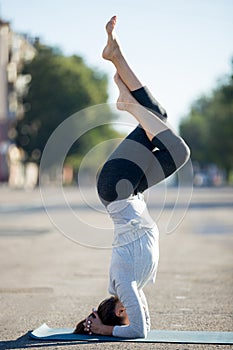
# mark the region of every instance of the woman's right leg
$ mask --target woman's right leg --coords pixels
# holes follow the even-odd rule
[[[106,29],[108,37],[107,44],[103,51],[103,58],[112,62],[116,68],[116,69],[122,80],[127,87],[131,91],[139,89],[143,86],[139,79],[132,70],[129,65],[125,58],[123,53],[120,47],[119,42],[116,36],[115,31],[116,20],[116,16],[113,16],[107,24]]]
[[[159,118],[164,120],[166,117],[166,113],[163,109],[144,86],[139,79],[133,71],[126,60],[121,48],[118,40],[115,33],[116,17],[115,15],[106,25],[106,29],[108,37],[107,44],[103,51],[103,58],[104,58],[112,62],[116,68],[118,74],[120,78],[117,83],[123,81],[121,94],[123,94],[123,89],[125,85],[132,94],[132,101],[128,101],[128,103],[133,105],[136,99],[139,103],[147,108],[151,109]],[[166,129],[161,123],[153,122],[152,126],[150,122],[150,117],[148,118],[144,117],[143,120],[138,120],[142,126],[150,140],[152,139],[155,134],[155,130],[150,132],[151,127],[153,129],[155,125],[157,132]],[[134,115],[137,120],[138,113],[138,104],[134,105],[129,112]]]

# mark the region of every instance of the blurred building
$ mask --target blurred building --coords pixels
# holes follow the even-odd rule
[[[9,168],[8,153],[11,142],[10,139],[15,135],[11,135],[12,130],[11,125],[15,122],[17,118],[22,118],[24,111],[22,102],[22,97],[26,92],[28,83],[30,82],[31,76],[21,74],[23,65],[24,63],[33,59],[36,53],[36,50],[27,38],[12,31],[9,22],[6,22],[0,19],[0,182],[8,181],[9,175]]]
[[[216,164],[205,164],[205,166],[200,166],[199,162],[193,162],[193,167],[194,173],[193,182],[194,186],[199,187],[213,187],[211,186],[217,187],[226,185],[227,181],[226,176],[226,172],[218,167]]]

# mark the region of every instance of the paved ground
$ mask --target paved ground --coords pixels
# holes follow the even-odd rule
[[[65,188],[66,197],[69,207],[54,188],[46,189],[45,194],[48,214],[44,211],[39,190],[30,191],[12,190],[1,186],[0,191],[0,275],[0,334],[1,338],[0,347],[7,349],[98,349],[195,349],[230,349],[231,346],[162,344],[135,344],[113,343],[99,344],[48,342],[39,342],[30,340],[27,333],[44,322],[53,327],[73,327],[75,323],[86,316],[91,308],[107,296],[108,268],[111,250],[102,248],[109,246],[112,238],[111,224],[90,190],[84,189],[82,195],[74,188]],[[149,286],[145,289],[150,308],[153,328],[161,329],[188,330],[233,331],[232,310],[233,280],[232,276],[233,256],[233,222],[232,218],[233,196],[233,188],[207,189],[198,189],[194,191],[190,207],[178,228],[170,234],[164,233],[172,211],[177,192],[174,188],[169,189],[165,197],[163,188],[159,188],[149,196],[152,217],[157,219],[161,231],[160,246],[160,265],[155,286]],[[183,189],[170,225],[172,229],[184,214],[186,204],[187,190]],[[98,248],[88,248],[74,242],[90,245]],[[63,230],[71,239],[66,238],[58,229]]]

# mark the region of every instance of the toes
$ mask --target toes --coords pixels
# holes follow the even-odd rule
[[[111,23],[112,27],[113,29],[116,23],[116,16],[114,16],[110,19],[109,23]]]
[[[117,17],[115,16],[114,15],[111,19],[111,21],[115,26],[116,22]]]
[[[116,16],[113,16],[107,24],[106,27],[106,31],[107,29],[108,34],[111,34],[115,26],[116,22]]]

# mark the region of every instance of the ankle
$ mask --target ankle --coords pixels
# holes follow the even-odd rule
[[[113,64],[116,66],[117,64],[118,66],[118,63],[122,62],[124,59],[123,55],[119,47],[113,51],[112,59],[111,59]]]

